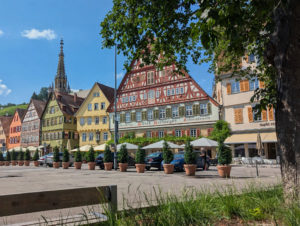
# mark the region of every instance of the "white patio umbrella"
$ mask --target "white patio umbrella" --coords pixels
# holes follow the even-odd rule
[[[260,133],[258,133],[257,136],[256,148],[258,151],[258,155],[261,156],[263,155],[263,146]]]
[[[80,149],[81,152],[85,152],[89,151],[89,149],[93,146],[89,145],[83,145],[85,146],[81,146]],[[77,150],[77,148],[76,148],[72,150],[70,151],[72,152],[76,152]]]
[[[9,150],[10,153],[13,149],[16,153],[17,152],[19,151],[23,148],[19,147],[15,147],[10,149]]]
[[[206,138],[202,138],[195,140],[191,142],[191,145],[193,145],[193,147],[218,147],[218,143],[216,141]]]
[[[146,150],[149,149],[162,149],[163,147],[164,140],[161,140],[161,141],[148,145],[144,147],[142,148]],[[182,147],[178,145],[171,142],[167,142],[170,148],[173,149],[182,149]]]
[[[27,149],[31,152],[32,152],[36,151],[37,147],[31,146],[26,147],[28,148],[23,148],[26,150]]]
[[[137,150],[138,148],[138,146],[130,143],[125,143],[127,142],[120,144],[117,145],[117,150],[121,150],[120,149],[122,145],[126,145],[126,148],[129,150]]]
[[[104,151],[106,146],[108,145],[105,143],[100,145],[99,145],[95,147],[94,148],[95,151]]]

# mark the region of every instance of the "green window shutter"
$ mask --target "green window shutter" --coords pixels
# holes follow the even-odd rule
[[[159,118],[159,110],[154,110],[154,118],[155,120]]]
[[[181,117],[185,116],[185,107],[181,106],[179,108],[179,116]]]
[[[166,116],[167,118],[171,118],[171,108],[166,108]]]
[[[131,121],[136,121],[136,113],[135,112],[131,112]]]
[[[145,111],[143,111],[142,114],[142,120],[145,121],[147,120],[147,114],[146,116],[147,112]]]
[[[196,115],[194,116],[199,115],[200,115],[200,105],[198,104],[194,104],[193,107],[193,115]]]
[[[120,122],[123,123],[125,122],[125,114],[120,114]]]
[[[212,113],[211,104],[212,103],[209,103],[207,104],[208,114],[211,114]]]

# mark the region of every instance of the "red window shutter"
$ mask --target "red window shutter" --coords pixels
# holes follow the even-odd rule
[[[150,132],[153,134],[150,136],[155,137],[155,132]]]
[[[198,138],[201,134],[201,133],[200,129],[197,129],[197,136]]]
[[[187,129],[187,136],[190,136],[190,129]]]
[[[159,132],[157,130],[156,135],[156,137],[159,137]]]
[[[172,131],[173,135],[174,137],[175,135],[175,130]]]
[[[185,134],[185,130],[182,130],[181,132],[181,136],[184,136]]]

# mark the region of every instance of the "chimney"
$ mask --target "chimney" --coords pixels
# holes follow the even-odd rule
[[[74,93],[74,103],[78,102],[77,101],[77,95],[78,94]]]

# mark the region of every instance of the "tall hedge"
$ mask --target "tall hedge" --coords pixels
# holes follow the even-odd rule
[[[53,156],[53,162],[59,162],[59,149],[56,145],[56,147],[54,147]]]
[[[112,153],[109,146],[107,145],[106,144],[104,152],[104,156],[103,161],[106,163],[113,162]]]
[[[164,165],[165,164],[170,164],[173,160],[174,157],[172,152],[167,142],[165,140],[163,144],[163,150],[162,148],[163,154]]]

